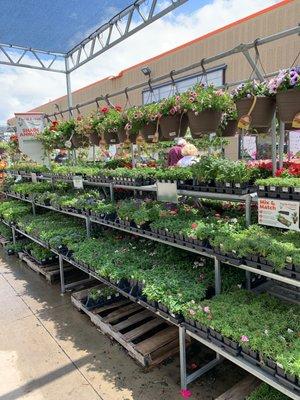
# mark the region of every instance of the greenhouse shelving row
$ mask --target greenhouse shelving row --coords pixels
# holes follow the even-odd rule
[[[79,269],[89,275],[90,278],[93,278],[118,291],[120,294],[134,302],[136,302],[157,315],[165,319],[175,325],[179,327],[180,366],[181,382],[182,389],[186,389],[187,385],[207,372],[226,359],[232,362],[245,370],[288,396],[292,399],[297,400],[299,397],[297,393],[283,384],[275,377],[271,374],[254,365],[238,355],[234,356],[227,351],[216,345],[209,340],[198,335],[185,327],[184,324],[177,324],[174,320],[163,313],[155,310],[150,306],[146,306],[144,302],[119,288],[118,286],[113,284],[90,269],[84,267],[68,257],[51,248],[50,250],[59,257],[59,261],[61,282],[61,287],[63,292],[67,289],[72,289],[78,282],[65,285],[64,280],[64,261]],[[187,375],[186,364],[186,335],[190,336],[207,347],[214,351],[216,355],[214,359],[191,374]],[[49,248],[46,244],[13,225],[9,225],[12,229],[14,238],[16,232],[35,242],[43,247]]]
[[[133,234],[144,238],[150,240],[154,241],[195,253],[199,255],[214,259],[215,265],[215,287],[216,293],[220,293],[221,289],[221,263],[230,265],[246,271],[246,276],[247,288],[251,289],[251,273],[263,276],[267,278],[271,279],[291,285],[291,286],[300,287],[300,281],[296,279],[266,271],[243,264],[234,264],[229,261],[223,260],[221,262],[217,255],[213,254],[213,252],[209,252],[205,249],[201,250],[183,245],[163,239],[158,238],[145,231],[133,230],[116,224],[112,224],[104,220],[99,220],[87,215],[83,215],[79,213],[74,213],[67,211],[58,209],[54,207],[35,203],[33,200],[21,198],[9,193],[4,194],[8,196],[23,201],[27,202],[32,204],[34,211],[36,206],[44,208],[50,211],[54,211],[85,220],[87,232],[87,237],[90,237],[91,227],[91,223],[97,224],[122,231],[129,234]]]

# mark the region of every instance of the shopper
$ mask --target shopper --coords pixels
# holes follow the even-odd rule
[[[177,165],[178,161],[183,157],[182,152],[183,147],[187,144],[186,140],[182,138],[178,138],[175,140],[176,144],[169,150],[168,157],[168,165],[169,167]]]
[[[54,160],[55,162],[60,163],[64,163],[66,162],[68,157],[67,152],[65,149],[60,149],[58,154],[56,156]]]
[[[191,165],[197,162],[199,153],[197,148],[192,144],[187,143],[182,149],[182,155],[183,157],[177,162],[177,166],[186,167]]]

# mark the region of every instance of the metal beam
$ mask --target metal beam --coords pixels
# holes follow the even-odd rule
[[[34,69],[46,71],[50,72],[65,73],[64,64],[66,55],[62,53],[49,52],[41,50],[12,45],[4,44],[0,43],[0,64],[4,65]]]
[[[71,66],[67,72],[71,72],[109,49],[147,26],[175,9],[183,4],[187,2],[187,0],[169,0],[159,3],[159,10],[155,12],[158,7],[157,0],[137,0],[130,6],[115,16],[107,23],[103,25],[87,38],[77,45],[70,51],[67,54]],[[87,51],[81,51],[86,48],[87,48]],[[97,48],[96,44],[100,44]]]

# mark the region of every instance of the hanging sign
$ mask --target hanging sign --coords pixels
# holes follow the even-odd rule
[[[272,199],[268,198],[258,198],[258,220],[259,224],[282,228],[291,230],[300,231],[299,224],[299,209],[300,207],[299,202],[293,201]]]
[[[44,113],[15,113],[18,140],[19,144],[19,148],[21,152],[29,157],[34,161],[40,164],[49,165],[49,160],[45,157],[45,153],[44,148],[42,144],[36,137],[44,128]]]
[[[177,183],[176,182],[172,183],[168,182],[157,182],[157,199],[158,201],[167,202],[177,203],[178,201],[177,187]]]
[[[299,157],[300,155],[300,130],[296,131],[290,131],[289,134],[289,153],[290,157]]]
[[[75,189],[83,189],[83,180],[82,176],[73,176],[73,184]]]

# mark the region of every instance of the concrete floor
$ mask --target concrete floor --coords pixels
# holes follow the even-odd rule
[[[132,360],[119,345],[100,333],[90,322],[87,317],[73,308],[68,295],[60,296],[58,285],[51,286],[41,277],[26,267],[14,256],[7,257],[1,248],[0,256],[0,400],[13,400],[17,399],[32,400],[172,400],[181,399],[179,383],[179,361],[178,357],[162,366],[146,372]],[[190,386],[192,393],[191,399],[212,400],[239,381],[244,373],[229,363],[225,362]],[[199,364],[204,362],[199,357]]]

